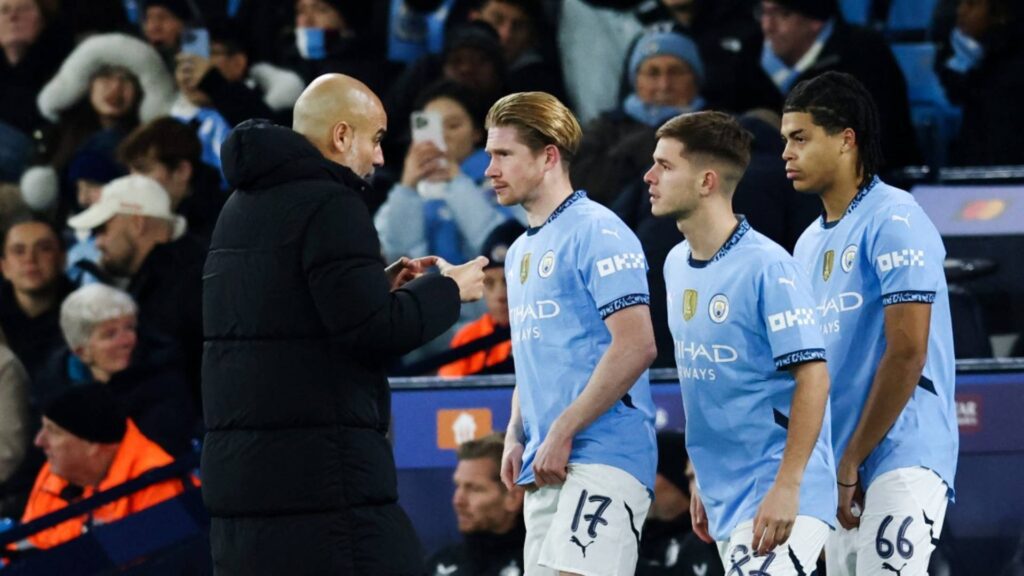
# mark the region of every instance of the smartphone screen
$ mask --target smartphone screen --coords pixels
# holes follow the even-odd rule
[[[209,35],[207,29],[203,28],[186,28],[181,35],[181,52],[196,55],[205,58],[209,58],[210,54],[210,48]]]

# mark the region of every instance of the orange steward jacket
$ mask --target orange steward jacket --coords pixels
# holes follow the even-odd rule
[[[182,480],[169,479],[148,487],[94,510],[90,514],[74,518],[29,537],[28,544],[41,549],[53,547],[73,539],[87,531],[89,526],[111,523],[181,494],[184,490]],[[163,449],[142,434],[129,418],[125,435],[106,475],[97,487],[86,487],[80,498],[87,498],[98,492],[107,490],[137,477],[149,470],[170,464],[174,460]],[[60,496],[69,485],[67,481],[53,474],[48,462],[43,467],[37,477],[22,518],[23,523],[30,521],[65,507],[69,503]]]
[[[486,351],[481,351],[441,367],[438,374],[443,377],[459,377],[477,373],[488,367],[503,363],[511,355],[511,341],[507,340],[497,344]],[[451,343],[451,347],[455,348],[492,334],[495,330],[495,324],[493,318],[489,313],[485,313],[477,320],[465,326],[457,332]]]

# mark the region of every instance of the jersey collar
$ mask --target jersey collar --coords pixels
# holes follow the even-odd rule
[[[820,218],[820,221],[823,228],[828,229],[835,227],[840,222],[852,213],[864,199],[871,190],[873,190],[880,181],[879,177],[876,175],[862,188],[858,192],[850,203],[842,218],[831,222],[826,221],[827,214],[823,211]]]
[[[745,216],[741,214],[736,214],[738,222],[734,230],[728,239],[719,249],[710,260],[699,260],[692,257],[692,250],[688,257],[688,262],[692,268],[703,268],[725,257],[730,250],[735,246],[750,229],[750,225],[747,221]]]
[[[542,225],[535,227],[531,227],[527,229],[527,234],[532,236],[541,230],[545,226],[551,223],[574,203],[581,199],[586,198],[586,192],[582,190],[577,190],[563,201],[552,213]]]

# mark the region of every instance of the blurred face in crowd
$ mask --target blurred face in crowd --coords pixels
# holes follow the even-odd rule
[[[145,11],[142,24],[143,34],[146,40],[157,48],[176,51],[179,45],[181,34],[186,24],[172,12],[163,6],[148,6]]]
[[[134,274],[136,270],[136,262],[141,260],[138,241],[140,224],[132,219],[145,217],[120,214],[116,214],[104,224],[94,229],[94,233],[97,249],[101,252],[100,264],[107,271],[116,276],[128,277]]]
[[[39,448],[44,452],[53,473],[62,478],[76,485],[86,486],[94,482],[96,463],[100,460],[99,455],[101,445],[89,442],[71,433],[44,416],[42,420],[42,426],[34,441],[35,446]]]
[[[476,148],[482,138],[482,131],[474,125],[469,113],[460,103],[453,99],[445,97],[441,97],[431,101],[424,107],[424,111],[439,113],[442,119],[443,133],[448,157],[459,164],[471,155]]]
[[[95,326],[89,336],[87,343],[73,352],[85,363],[100,381],[106,381],[111,376],[126,369],[129,365],[132,353],[136,344],[136,317],[133,313],[107,320]]]
[[[49,226],[38,222],[24,222],[13,226],[8,232],[0,265],[4,278],[11,282],[16,292],[32,295],[40,295],[51,289],[57,282],[64,267],[64,254],[58,238]]]
[[[86,208],[97,202],[100,198],[103,186],[102,183],[84,179],[79,179],[76,183],[77,200],[82,209]]]
[[[506,490],[499,478],[498,466],[491,458],[485,458],[459,460],[453,479],[455,486],[453,505],[457,518],[459,531],[464,534],[481,532],[504,533],[514,527],[519,510],[519,501],[517,497]]]
[[[840,170],[840,159],[845,141],[843,131],[830,136],[824,128],[815,124],[811,114],[800,112],[788,112],[783,115],[781,132],[786,143],[783,155],[787,176],[792,182],[795,190],[801,192],[820,193],[831,188]]]
[[[135,80],[129,72],[120,68],[110,68],[94,77],[90,84],[89,95],[90,103],[100,118],[102,125],[109,125],[124,117],[132,111],[140,96],[137,87]]]
[[[647,104],[682,107],[688,106],[696,97],[698,92],[696,76],[687,62],[675,56],[669,55],[657,55],[644,60],[637,71],[636,86],[636,93],[639,99]]]
[[[771,1],[762,1],[759,13],[760,25],[765,38],[769,43],[774,54],[788,65],[792,66],[801,59],[814,43],[825,23],[808,17]]]
[[[490,94],[496,91],[500,82],[495,64],[483,51],[469,46],[453,49],[445,60],[443,71],[445,77],[471,89],[480,94]]]
[[[6,49],[19,46],[23,47],[31,45],[35,42],[44,26],[44,20],[41,12],[35,0],[0,0],[0,47]]]
[[[966,35],[976,39],[983,37],[992,24],[992,19],[991,8],[989,0],[961,0],[958,5],[956,25]]]
[[[295,28],[317,28],[329,30],[346,30],[347,26],[341,14],[328,3],[322,0],[297,0],[295,7]]]
[[[193,73],[193,65],[190,61],[186,60],[181,62],[175,67],[174,76],[176,85],[180,93],[190,102],[198,107],[208,107],[212,105],[212,102],[208,95],[197,88],[191,81]]]
[[[504,2],[500,0],[491,0],[484,5],[479,14],[478,18],[489,24],[497,31],[507,63],[513,63],[531,46],[533,39],[533,25],[528,14],[515,4]]]
[[[158,182],[168,193],[171,199],[172,210],[176,208],[189,193],[189,185],[192,175],[192,167],[190,162],[183,160],[175,167],[171,168],[158,159],[156,151],[152,149],[148,154],[131,161],[129,166],[131,174],[147,176]]]
[[[219,42],[211,41],[210,52],[210,62],[221,74],[229,82],[239,82],[244,80],[248,65],[248,59],[245,53],[241,51],[232,51],[226,44]]]
[[[505,206],[532,203],[543,180],[546,157],[544,151],[534,152],[521,141],[516,126],[495,126],[488,130],[486,149],[490,156],[490,162],[485,172],[485,176],[491,179],[499,203]]]
[[[684,144],[675,138],[659,138],[653,157],[654,163],[644,176],[644,182],[648,184],[652,215],[659,217],[671,217],[678,221],[688,218],[698,207],[700,199],[699,188],[701,174],[683,154]]]
[[[495,324],[502,326],[509,326],[509,317],[507,287],[505,279],[503,267],[489,267],[484,270],[484,298],[488,312],[494,320]]]

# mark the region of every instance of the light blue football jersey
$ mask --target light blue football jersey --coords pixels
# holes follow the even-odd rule
[[[866,487],[882,473],[905,467],[926,467],[936,472],[952,491],[959,444],[954,395],[955,361],[947,288],[943,267],[945,251],[939,232],[910,194],[883,183],[877,177],[859,192],[840,221],[826,224],[823,217],[812,223],[800,238],[793,253],[811,279],[817,304],[818,316],[829,359],[833,421],[833,446],[838,463],[859,421],[886,344],[884,334],[884,310],[887,305],[911,302],[929,303],[932,307],[926,364],[917,387],[897,421],[862,465],[861,478]]]
[[[576,191],[553,212],[544,225],[529,230],[513,243],[507,254],[505,266],[515,371],[526,441],[519,484],[534,482],[532,467],[536,452],[555,419],[580,395],[612,340],[604,321],[611,314],[634,305],[649,305],[646,259],[636,236],[612,211],[586,198],[585,192]],[[575,436],[569,463],[605,464],[627,471],[652,492],[657,460],[654,427],[654,408],[646,369],[624,398]]]
[[[695,261],[685,240],[671,251],[664,266],[668,301],[669,326],[672,333],[686,419],[686,442],[714,539],[726,541],[737,524],[754,518],[758,507],[775,480],[786,445],[789,415],[796,383],[788,369],[804,362],[825,360],[824,344],[816,323],[809,282],[794,259],[774,242],[753,230],[742,216],[735,232],[710,261]],[[830,441],[830,415],[826,408],[819,436],[806,467],[800,493],[799,514],[817,518],[833,526],[837,501],[834,464]]]

